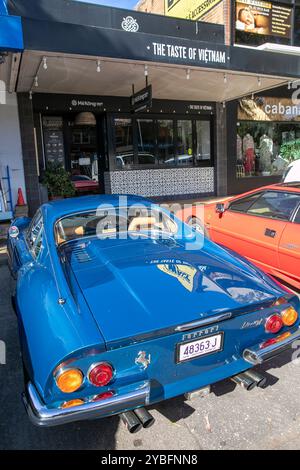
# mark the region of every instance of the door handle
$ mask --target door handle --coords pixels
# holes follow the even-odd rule
[[[265,236],[272,238],[275,238],[277,233],[276,231],[268,228],[265,231]]]

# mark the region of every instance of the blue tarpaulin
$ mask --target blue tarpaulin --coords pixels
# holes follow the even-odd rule
[[[6,4],[6,0],[0,0],[0,15],[7,15],[8,13]]]
[[[24,45],[23,44],[23,38],[22,25],[21,18],[16,16],[10,16],[7,11],[6,0],[0,0],[0,50],[4,50],[8,51],[13,50],[22,50]]]

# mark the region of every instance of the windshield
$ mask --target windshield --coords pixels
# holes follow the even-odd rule
[[[65,217],[56,223],[55,230],[56,241],[58,245],[76,239],[96,236],[99,238],[119,238],[121,233],[123,239],[128,234],[138,234],[141,236],[148,236],[152,234],[169,237],[173,235],[177,232],[177,225],[169,216],[162,211],[158,209],[144,207],[132,206],[133,207],[123,208],[115,207],[74,214]]]

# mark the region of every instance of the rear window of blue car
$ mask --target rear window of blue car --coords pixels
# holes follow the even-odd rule
[[[157,209],[153,210],[152,208],[134,206],[127,208],[111,208],[74,214],[64,217],[56,223],[55,229],[56,241],[58,245],[76,239],[96,236],[99,238],[118,237],[122,234],[131,233],[138,233],[142,236],[150,232],[163,233],[169,236],[174,235],[177,231],[177,225],[173,219],[164,212]]]

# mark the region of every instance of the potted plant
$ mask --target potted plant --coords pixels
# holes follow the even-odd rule
[[[43,180],[43,184],[47,187],[49,199],[52,200],[65,198],[75,196],[75,189],[70,179],[70,175],[60,164],[50,163],[47,168],[44,174]]]

